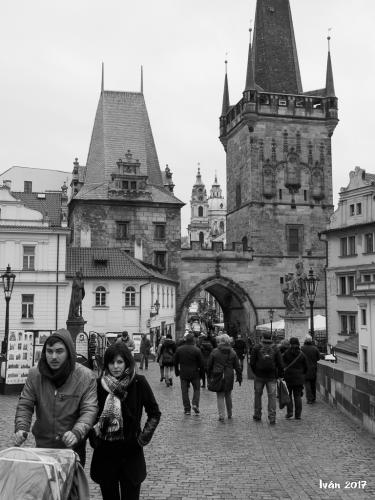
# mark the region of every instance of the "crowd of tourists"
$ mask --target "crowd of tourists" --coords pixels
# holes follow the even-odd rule
[[[134,343],[126,331],[105,351],[101,375],[96,376],[93,371],[77,363],[73,341],[69,332],[63,329],[53,333],[45,342],[38,365],[31,369],[19,399],[16,412],[14,442],[19,447],[27,438],[35,410],[35,422],[32,429],[37,448],[70,448],[76,451],[84,467],[86,459],[86,442],[88,438],[93,450],[90,472],[92,480],[99,484],[103,500],[138,499],[142,482],[146,476],[146,466],[143,448],[150,442],[161,417],[161,412],[146,377],[140,374],[140,370],[147,369],[152,346],[146,335],[142,336],[140,348],[140,363],[137,368],[133,353]],[[180,378],[181,393],[184,415],[200,414],[200,397],[201,387],[217,393],[218,422],[233,419],[232,391],[235,383],[242,384],[244,359],[246,355],[254,377],[254,421],[262,420],[262,395],[265,386],[268,394],[268,418],[270,426],[276,424],[277,385],[281,380],[287,387],[286,418],[301,419],[303,389],[309,405],[315,403],[317,364],[321,354],[308,334],[301,348],[298,338],[291,338],[276,345],[266,332],[258,344],[252,345],[239,334],[235,339],[224,332],[214,336],[210,331],[198,336],[187,330],[181,341],[175,342],[170,334],[162,336],[157,347],[156,359],[160,367],[160,381],[171,387],[174,376]],[[143,410],[146,414],[144,425],[142,418]]]

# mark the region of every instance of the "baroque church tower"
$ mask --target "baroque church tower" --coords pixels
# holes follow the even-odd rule
[[[318,232],[324,230],[333,211],[331,138],[338,121],[338,104],[334,88],[330,51],[328,55],[325,88],[303,92],[300,74],[289,0],[257,0],[253,40],[249,45],[246,79],[242,98],[234,105],[230,104],[227,72],[225,76],[223,100],[220,121],[220,139],[226,152],[227,184],[227,243],[241,241],[254,249],[255,254],[282,257],[300,256],[321,258],[324,254],[324,248],[318,237]]]
[[[198,166],[198,171],[196,177],[196,181],[192,189],[192,193],[190,202],[191,208],[191,218],[188,230],[189,241],[199,241],[202,246],[208,246],[209,234],[208,207],[208,199],[206,189],[201,176],[200,169]]]

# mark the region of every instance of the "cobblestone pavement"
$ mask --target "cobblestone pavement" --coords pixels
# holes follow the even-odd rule
[[[375,437],[360,429],[347,418],[320,400],[314,405],[304,405],[301,421],[285,420],[283,410],[278,410],[276,426],[270,426],[264,415],[261,422],[252,421],[253,391],[253,382],[246,379],[240,388],[236,383],[233,395],[234,410],[232,420],[223,424],[218,421],[216,406],[216,394],[201,389],[201,415],[185,416],[182,409],[179,379],[175,379],[173,387],[169,388],[159,382],[159,366],[152,362],[149,371],[144,371],[153,389],[162,412],[162,419],[151,443],[145,448],[148,476],[142,486],[141,495],[142,500],[198,500],[339,499],[343,498],[368,499],[375,497]],[[0,449],[11,445],[10,437],[13,431],[13,418],[17,400],[16,396],[0,396]],[[90,481],[92,500],[101,500],[99,487]],[[335,489],[323,489],[320,482],[331,484]],[[360,490],[357,484],[362,481],[367,481],[365,488]],[[88,452],[88,465],[91,459],[91,451]],[[350,488],[344,489],[348,481]],[[265,396],[262,407],[266,406]]]

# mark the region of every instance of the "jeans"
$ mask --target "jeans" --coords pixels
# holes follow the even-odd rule
[[[229,392],[218,392],[217,395],[217,405],[219,417],[220,419],[224,419],[225,415],[225,405],[226,407],[228,419],[232,417],[232,391],[227,391]]]
[[[305,381],[305,383],[306,397],[307,401],[314,402],[316,399],[316,378],[308,380]]]
[[[263,389],[266,385],[268,396],[268,417],[270,421],[275,421],[276,417],[276,379],[270,380],[256,377],[254,380],[254,416],[261,418],[262,410],[262,399]]]
[[[200,395],[200,378],[194,378],[196,379],[189,380],[185,379],[181,379],[181,388],[183,405],[185,411],[191,411],[191,406],[189,396],[189,387],[191,382],[193,389],[192,405],[198,407],[199,407]]]
[[[140,490],[141,484],[135,485],[129,481],[123,478],[119,478],[119,482],[113,481],[113,479],[105,481],[100,483],[100,487],[102,495],[103,500],[139,500]],[[120,491],[121,489],[121,497],[120,495]]]
[[[287,406],[287,414],[292,415],[293,415],[293,398],[294,400],[294,407],[295,415],[296,419],[301,417],[302,409],[302,394],[303,386],[301,385],[295,386],[291,386],[287,383],[290,398],[290,402]]]
[[[145,365],[145,369],[148,369],[148,354],[141,354],[140,367],[142,370],[143,368],[144,363]]]

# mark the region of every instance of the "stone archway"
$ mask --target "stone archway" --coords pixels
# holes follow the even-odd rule
[[[220,305],[224,314],[224,321],[225,325],[233,325],[245,332],[250,332],[254,330],[258,320],[257,312],[251,299],[245,290],[231,279],[221,276],[211,276],[200,282],[191,289],[185,296],[181,298],[180,304],[177,310],[177,333],[181,336],[184,330],[187,317],[189,304],[200,291],[205,290],[211,294],[216,299]]]

